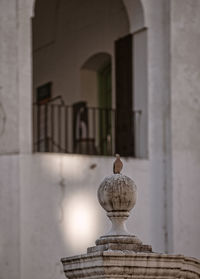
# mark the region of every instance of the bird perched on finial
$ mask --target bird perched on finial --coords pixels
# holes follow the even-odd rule
[[[113,165],[113,173],[115,174],[119,174],[123,167],[123,164],[121,160],[120,159],[120,155],[118,154],[116,154],[116,159]]]

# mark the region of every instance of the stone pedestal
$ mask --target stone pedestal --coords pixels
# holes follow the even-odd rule
[[[98,191],[98,198],[101,205],[107,212],[107,215],[112,223],[111,229],[108,233],[96,240],[96,246],[87,248],[87,254],[61,259],[66,277],[70,279],[81,279],[85,278],[96,279],[105,278],[118,279],[122,278],[143,279],[170,279],[174,278],[187,279],[200,279],[200,261],[196,259],[186,257],[179,255],[172,255],[153,253],[150,245],[145,245],[138,238],[127,231],[125,223],[130,211],[134,206],[136,202],[136,194],[137,188],[133,180],[128,177],[117,172],[117,173],[105,178],[101,184]],[[122,164],[118,157],[116,166],[114,163],[114,170],[118,170],[118,164],[122,168]]]

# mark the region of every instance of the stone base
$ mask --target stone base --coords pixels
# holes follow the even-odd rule
[[[61,260],[63,264],[65,274],[67,278],[72,279],[118,279],[130,278],[131,279],[175,279],[179,278],[184,279],[200,279],[200,261],[196,259],[186,257],[179,255],[172,255],[152,253],[136,253],[132,251],[115,251],[110,251],[96,252],[63,259]]]
[[[152,252],[152,247],[149,245],[144,245],[136,236],[132,235],[128,235],[114,236],[110,235],[108,236],[103,236],[96,240],[96,246],[92,247],[90,247],[87,249],[87,253],[97,252],[98,251],[117,250],[125,250],[137,252]]]

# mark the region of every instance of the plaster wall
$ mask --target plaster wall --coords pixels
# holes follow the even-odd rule
[[[0,38],[0,100],[0,140],[1,138],[0,152],[1,154],[10,153],[15,153],[19,152],[19,133],[18,129],[19,125],[19,106],[18,83],[18,75],[17,68],[18,64],[17,53],[17,45],[18,35],[16,23],[18,19],[17,17],[15,1],[1,1],[0,18],[0,23],[1,27]]]
[[[15,1],[1,1],[0,18],[1,31],[0,34],[0,112],[0,137],[1,141],[0,148],[0,154],[11,154],[21,152],[30,152],[32,147],[31,130],[31,95],[29,94],[31,89],[31,48],[30,25],[30,17],[31,3],[24,0],[19,0],[17,7]]]
[[[176,0],[171,2],[171,95],[172,117],[172,143],[173,165],[173,197],[174,209],[173,213],[174,237],[174,251],[192,256],[200,257],[200,243],[199,239],[200,231],[200,192],[199,188],[200,174],[199,168],[200,164],[200,151],[199,147],[200,139],[200,131],[199,127],[200,119],[200,55],[199,49],[200,39],[200,20],[199,16],[200,10],[200,3],[198,0],[186,1]]]
[[[100,206],[97,200],[97,189],[105,176],[112,174],[112,170],[113,158],[107,158],[92,156],[62,155],[53,154],[36,154],[31,156],[27,155],[20,156],[21,176],[21,259],[22,263],[21,278],[44,278],[65,278],[62,272],[62,267],[59,261],[61,257],[84,253],[88,246],[93,246],[96,239],[108,231],[110,224],[103,209]],[[127,224],[129,231],[136,235],[145,243],[151,243],[150,222],[151,224],[150,207],[150,190],[148,182],[149,178],[149,165],[148,161],[143,160],[123,159],[124,165],[123,173],[133,178],[138,188],[138,199],[136,205]],[[92,223],[88,222],[89,230],[89,238],[84,232],[84,222],[81,223],[82,229],[78,226],[77,231],[73,231],[73,235],[68,233],[70,232],[69,218],[75,218],[74,221],[78,222],[74,213],[81,204],[83,204],[83,212],[89,205],[89,209],[93,216]],[[65,205],[69,205],[75,198],[75,203],[71,209],[69,215],[65,216],[66,212]]]
[[[19,143],[20,153],[26,154],[30,154],[32,151],[32,97],[32,43],[31,31],[30,18],[32,15],[32,1],[23,0],[19,0],[15,6],[19,9],[16,11],[18,18],[16,25],[18,28],[18,53],[17,51],[18,61],[17,70],[18,76],[17,81],[19,88],[19,102],[18,106],[19,112]],[[11,112],[9,110],[9,115]]]
[[[33,4],[23,0],[21,0],[16,3],[16,1],[1,1],[0,6],[0,232],[0,277],[13,279],[20,278],[21,261],[20,238],[20,174],[19,157],[18,153],[30,152],[31,148],[31,115],[30,111],[31,103],[31,97],[30,91],[31,77],[30,34],[30,7]]]
[[[148,28],[147,33],[147,51],[148,63],[147,67],[148,83],[148,149],[150,164],[150,171],[151,204],[151,231],[153,247],[155,251],[161,252],[165,251],[171,253],[173,244],[172,241],[172,236],[171,211],[172,209],[170,165],[171,167],[170,140],[170,107],[169,74],[169,12],[168,1],[162,0],[144,0],[142,1],[145,17],[145,23]],[[159,239],[156,237],[159,235]]]
[[[0,158],[0,277],[3,279],[7,278],[12,279],[20,278],[20,261],[21,257],[20,242],[20,198],[19,175],[19,155],[1,155]]]
[[[148,116],[148,95],[147,72],[148,59],[147,56],[147,30],[142,28],[142,31],[138,32],[134,35],[133,42],[133,52],[134,50],[133,61],[134,68],[133,70],[134,74],[133,85],[134,91],[133,89],[134,99],[134,109],[139,112],[135,115],[136,119],[136,136],[135,143],[136,157],[143,158],[147,158],[148,156],[148,120],[147,122]]]

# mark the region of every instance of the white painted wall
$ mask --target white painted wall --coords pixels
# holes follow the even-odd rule
[[[0,98],[0,277],[13,279],[20,278],[21,261],[20,230],[20,166],[18,153],[29,153],[31,150],[31,106],[31,93],[30,89],[31,79],[31,64],[30,23],[31,9],[32,3],[25,0],[19,0],[16,7],[16,1],[6,1],[2,0],[0,4]],[[18,12],[15,8],[18,7]]]
[[[0,38],[0,102],[0,136],[1,138],[0,153],[15,153],[19,152],[19,139],[18,135],[19,119],[19,107],[15,105],[19,103],[19,90],[17,82],[18,78],[18,70],[17,47],[18,35],[16,25],[17,18],[16,11],[16,7],[14,2],[1,1],[0,18],[1,29]]]
[[[20,238],[20,196],[19,173],[19,155],[1,155],[0,158],[0,272],[1,278],[9,278],[11,279],[20,278],[20,261],[21,257]]]
[[[199,186],[200,176],[200,149],[199,145],[200,141],[200,56],[199,48],[200,40],[200,20],[199,16],[200,10],[200,4],[199,0],[185,1],[176,0],[171,2],[171,91],[172,113],[172,144],[173,166],[173,200],[174,208],[173,215],[174,237],[174,250],[184,254],[199,257],[200,245],[199,237],[200,235],[200,190]]]
[[[63,273],[61,274],[62,269],[59,258],[63,257],[86,252],[87,246],[94,246],[94,241],[101,235],[107,232],[109,228],[109,222],[104,211],[100,206],[97,200],[97,189],[105,176],[112,174],[112,170],[113,158],[107,158],[92,156],[64,155],[53,154],[36,154],[31,156],[27,155],[20,156],[21,176],[21,240],[22,265],[21,276],[22,279],[47,278],[65,278]],[[132,233],[137,235],[144,243],[151,243],[150,225],[151,221],[150,210],[150,189],[148,184],[149,178],[149,161],[128,159],[124,160],[124,168],[123,173],[133,178],[138,188],[138,199],[136,205],[128,222],[128,228]],[[71,239],[70,226],[65,227],[65,217],[69,223],[71,217],[76,209],[74,205],[71,209],[70,214],[66,216],[62,214],[62,205],[65,213],[65,204],[69,205],[74,198],[76,207],[82,206],[81,211],[88,209],[92,214],[91,219],[92,223],[88,222],[89,235],[84,230],[84,221],[82,230],[78,227]]]
[[[134,51],[133,60],[133,90],[134,110],[137,111],[135,115],[135,127],[136,131],[135,136],[136,134],[135,144],[136,158],[148,158],[148,100],[147,67],[148,63],[147,54],[147,30],[143,28],[141,31],[136,32],[133,37],[133,53]]]
[[[171,199],[168,192],[170,191],[171,187],[170,172],[169,167],[171,163],[170,144],[170,138],[169,134],[170,126],[170,112],[169,107],[170,103],[169,80],[169,31],[169,20],[168,1],[162,0],[142,0],[145,16],[145,23],[147,27],[147,48],[148,66],[147,70],[148,78],[148,143],[150,166],[150,185],[152,197],[151,213],[152,219],[151,225],[152,223],[151,233],[153,238],[154,250],[162,252],[164,251],[168,252],[171,251],[171,240],[172,234],[170,230],[171,224],[168,223],[168,213],[171,208]],[[159,235],[159,239],[156,237]]]

